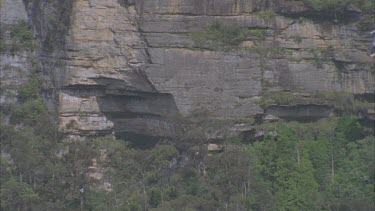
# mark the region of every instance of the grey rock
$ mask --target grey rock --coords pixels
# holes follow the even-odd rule
[[[24,21],[28,20],[26,11],[22,0],[2,0],[0,3],[0,20],[1,26],[6,25],[15,25],[20,21]]]
[[[93,134],[112,134],[131,139],[155,140],[161,138],[172,138],[181,133],[183,126],[168,117],[181,114],[186,117],[205,112],[207,121],[231,120],[221,128],[208,128],[205,134],[207,139],[222,139],[225,129],[231,133],[255,137],[253,128],[254,120],[275,121],[281,119],[312,121],[332,115],[333,109],[327,102],[314,102],[289,105],[272,105],[267,108],[260,107],[262,99],[270,92],[287,92],[304,99],[309,97],[317,91],[328,92],[346,92],[358,95],[373,95],[375,88],[374,60],[367,53],[371,37],[360,32],[355,23],[340,25],[331,22],[319,23],[306,18],[306,13],[311,9],[300,3],[285,1],[268,5],[264,1],[232,0],[162,0],[118,1],[78,0],[72,2],[70,22],[62,41],[50,55],[42,49],[38,56],[46,89],[52,93],[48,98],[58,112],[58,118],[61,132],[74,136]],[[245,28],[267,30],[264,39],[248,36],[241,44],[225,51],[202,49],[192,38],[192,33],[201,31],[216,21],[228,25],[238,25]],[[1,23],[11,25],[20,20],[32,20],[39,44],[48,36],[48,17],[55,10],[44,0],[32,10],[29,6],[25,7],[20,0],[15,1],[3,0],[1,11]],[[26,59],[29,55],[17,57],[2,53],[0,64],[22,69],[21,73],[1,71],[7,95],[2,94],[2,103],[8,100],[17,87],[26,81],[30,67]],[[277,13],[263,12],[267,9],[274,9]]]

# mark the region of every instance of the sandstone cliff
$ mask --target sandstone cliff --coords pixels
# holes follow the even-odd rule
[[[348,112],[371,119],[375,89],[374,62],[368,55],[371,38],[368,28],[360,27],[363,20],[373,16],[358,9],[346,8],[343,21],[338,21],[329,16],[318,19],[321,14],[299,1],[211,0],[80,0],[68,1],[63,4],[45,1],[1,0],[1,21],[2,37],[6,46],[12,45],[12,28],[22,20],[31,24],[35,37],[35,50],[19,49],[14,53],[8,48],[1,51],[2,105],[16,102],[17,88],[25,82],[35,66],[45,88],[45,95],[51,109],[56,110],[61,132],[72,135],[113,134],[131,139],[173,137],[180,133],[182,129],[175,119],[179,116],[201,118],[227,122],[223,126],[235,132],[247,133],[256,122],[273,121],[279,119],[312,121],[342,112]],[[226,43],[212,35],[210,29],[214,24],[221,29],[213,32],[219,34],[229,30],[245,32],[235,43]],[[211,131],[210,138],[217,138],[221,135]]]

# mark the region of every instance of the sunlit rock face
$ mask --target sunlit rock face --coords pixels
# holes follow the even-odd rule
[[[358,12],[347,10],[348,24],[336,24],[333,20],[316,21],[312,10],[301,2],[288,2],[280,1],[274,4],[269,4],[265,1],[242,1],[232,0],[204,1],[182,0],[178,1],[162,0],[160,1],[135,1],[134,5],[138,14],[138,25],[147,44],[151,62],[146,67],[146,73],[158,91],[173,94],[178,110],[184,115],[190,115],[195,112],[205,110],[212,118],[241,120],[251,119],[257,116],[266,116],[269,112],[283,119],[300,120],[315,120],[332,115],[333,110],[324,100],[308,99],[317,92],[331,93],[340,92],[352,93],[359,96],[369,94],[373,97],[374,87],[374,60],[369,57],[368,53],[371,37],[369,33],[357,30]],[[206,26],[217,22],[229,25],[237,25],[250,29],[258,29],[267,31],[264,39],[247,37],[239,47],[226,51],[215,51],[200,48],[192,38],[192,33],[203,30]],[[274,106],[268,109],[261,106],[263,97],[270,93],[277,93],[285,91],[302,99],[278,108]],[[270,9],[278,13],[269,13]]]
[[[134,8],[127,8],[115,1],[74,1],[72,13],[72,21],[67,38],[67,57],[66,76],[60,95],[59,101],[61,129],[67,132],[95,134],[109,134],[114,132],[118,135],[129,134],[138,134],[161,137],[170,137],[175,131],[174,126],[162,117],[167,114],[174,114],[178,112],[172,94],[158,92],[144,71],[144,67],[150,62],[146,43],[139,30],[137,20],[137,14]]]
[[[56,108],[61,132],[78,136],[110,134],[133,139],[148,139],[173,138],[182,131],[181,127],[174,121],[174,117],[181,115],[187,118],[199,113],[201,118],[233,122],[224,126],[233,131],[239,123],[251,131],[251,125],[271,115],[278,119],[313,121],[335,114],[331,103],[328,99],[317,100],[316,92],[332,93],[339,92],[351,93],[370,102],[374,95],[374,60],[369,57],[368,52],[371,39],[369,32],[359,30],[357,23],[363,13],[354,10],[348,11],[345,24],[329,20],[316,20],[314,12],[301,2],[272,1],[224,0],[115,0],[111,1],[93,0],[71,0],[63,45],[58,47],[61,53],[55,60],[60,62],[61,66],[41,65],[45,80],[55,95],[53,102]],[[194,33],[203,31],[214,23],[237,26],[245,29],[263,31],[262,37],[245,36],[239,45],[221,50],[203,47],[192,38]],[[43,30],[51,6],[43,6],[43,2],[25,5],[26,11],[20,10],[21,1],[2,1],[2,24],[14,24],[15,17],[32,21],[38,40],[46,36]],[[9,53],[1,53],[1,65],[21,66],[25,63],[22,59],[27,56],[11,57]],[[265,104],[269,95],[277,98],[278,93],[286,93],[295,100],[275,100]],[[6,71],[1,72],[7,84],[13,84],[12,79],[19,77],[13,72],[6,77]]]

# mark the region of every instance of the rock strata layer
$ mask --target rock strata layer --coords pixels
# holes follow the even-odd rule
[[[357,20],[361,13],[352,9],[348,15],[357,16],[344,24],[329,21],[316,21],[310,17],[315,13],[299,0],[292,4],[288,1],[269,4],[265,1],[231,0],[142,0],[138,1],[126,0],[72,0],[70,19],[64,39],[63,56],[59,57],[64,71],[45,66],[43,70],[50,78],[57,75],[52,86],[56,96],[55,107],[57,107],[60,130],[64,133],[77,136],[103,134],[113,134],[130,138],[172,138],[182,130],[173,118],[181,115],[186,117],[204,113],[204,118],[233,121],[237,124],[246,124],[262,117],[272,116],[276,119],[299,120],[314,120],[333,115],[334,111],[329,99],[316,100],[316,93],[334,94],[342,92],[371,99],[375,90],[374,61],[368,54],[371,38],[368,32],[359,30]],[[257,32],[257,36],[245,36],[240,44],[223,50],[201,46],[194,38],[194,34],[204,31],[214,23],[230,25]],[[1,55],[3,89],[15,93],[17,83],[23,83],[20,78],[28,76],[24,73],[31,69],[24,61],[28,55],[22,54],[14,56],[6,52]],[[26,11],[17,6],[23,2],[2,0],[2,28],[16,23],[18,19],[29,21],[38,26],[31,5],[26,6]],[[6,71],[5,67],[20,68],[19,76],[15,71]],[[35,25],[34,32],[42,38],[43,33]],[[277,99],[284,95],[291,96],[293,100]],[[2,104],[10,95],[2,93]]]

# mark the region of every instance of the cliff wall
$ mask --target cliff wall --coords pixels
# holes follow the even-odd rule
[[[181,133],[181,125],[176,123],[175,117],[197,117],[220,121],[231,121],[224,126],[234,131],[247,132],[255,122],[280,119],[312,121],[342,112],[357,114],[367,118],[373,114],[374,84],[374,61],[368,54],[371,38],[369,30],[361,28],[361,24],[370,14],[355,8],[346,8],[341,21],[330,15],[325,16],[299,1],[197,0],[106,0],[82,0],[68,1],[64,8],[42,1],[27,2],[2,0],[2,29],[17,23],[13,20],[24,20],[31,23],[38,49],[33,51],[41,72],[48,101],[57,112],[60,129],[63,133],[78,136],[84,135],[111,134],[128,138],[169,138]],[[1,52],[2,88],[17,95],[17,88],[28,75],[22,72],[31,72],[30,62],[24,62],[30,55],[21,51],[16,56],[8,50]],[[7,67],[17,67],[21,72],[5,71]],[[9,99],[8,94],[2,94],[2,103]],[[4,33],[5,40],[11,42],[10,34]],[[49,46],[47,40],[58,42]],[[53,11],[59,12],[60,16],[54,15]]]

